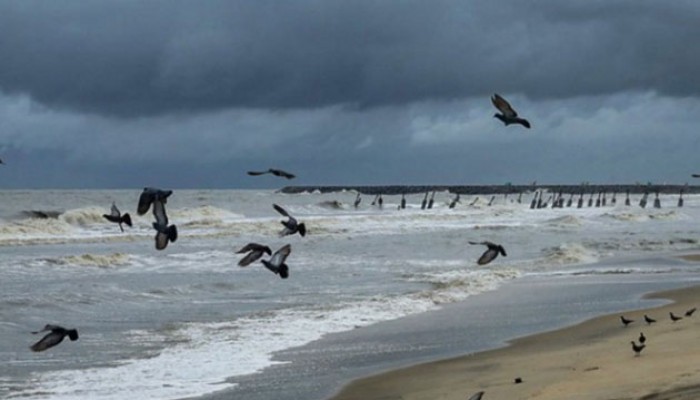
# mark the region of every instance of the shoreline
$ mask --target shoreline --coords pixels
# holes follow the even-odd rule
[[[670,300],[669,304],[648,308],[626,311],[624,315],[637,321],[625,328],[619,320],[620,313],[602,315],[567,327],[514,339],[499,348],[392,370],[353,381],[332,396],[330,400],[447,399],[463,399],[478,391],[485,391],[485,399],[628,399],[651,400],[700,398],[700,368],[695,367],[700,359],[700,351],[695,352],[696,331],[700,323],[700,314],[672,323],[668,314],[669,310],[679,315],[700,303],[700,284],[690,287],[646,294],[643,298]],[[641,330],[648,337],[647,346],[638,358],[634,356],[630,342],[638,338]],[[642,321],[645,313],[659,321],[649,326]],[[700,254],[681,257],[688,261],[700,261]],[[522,378],[523,384],[514,384],[516,377]]]

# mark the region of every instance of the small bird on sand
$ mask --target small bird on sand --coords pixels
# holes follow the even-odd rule
[[[644,317],[644,319],[648,326],[658,321],[649,317],[645,314]]]
[[[480,391],[471,396],[468,400],[481,400],[485,392],[484,391]]]
[[[646,338],[643,333],[644,332],[640,332],[640,336],[639,336],[638,340],[640,344],[644,344],[646,342]]]
[[[248,171],[247,174],[251,176],[257,176],[270,173],[276,176],[281,177],[288,179],[292,179],[295,178],[295,175],[285,171],[277,169],[273,169],[271,168],[266,171]]]
[[[251,242],[246,245],[235,253],[239,254],[248,253],[244,258],[239,261],[238,266],[244,267],[259,259],[266,253],[271,256],[272,254],[270,247],[256,243]]]
[[[280,237],[288,235],[292,235],[298,233],[303,237],[305,236],[306,232],[306,228],[304,223],[300,223],[285,210],[277,204],[273,204],[274,209],[283,216],[288,217],[288,221],[280,221],[283,226],[285,227],[279,234]]]
[[[645,345],[643,344],[638,345],[633,341],[631,341],[633,351],[635,352],[635,356],[639,356],[641,351],[645,348]]]
[[[274,273],[280,275],[280,277],[284,279],[288,278],[289,274],[289,270],[288,265],[284,262],[291,252],[291,245],[287,244],[281,248],[276,251],[269,260],[261,260],[264,266]]]
[[[132,227],[132,222],[129,213],[121,214],[114,201],[111,207],[111,214],[103,214],[104,218],[111,222],[118,223],[120,228],[123,233],[124,231],[122,224],[123,222],[130,227]]]
[[[634,322],[634,320],[625,318],[624,316],[620,316],[621,322],[626,326]]]
[[[507,126],[511,124],[520,124],[529,129],[531,126],[529,122],[525,119],[519,118],[517,113],[505,99],[498,94],[494,94],[491,98],[493,105],[500,111],[500,115],[499,113],[494,114],[494,117],[499,119]]]
[[[37,334],[42,332],[51,331],[47,334],[41,339],[29,348],[35,352],[40,352],[57,345],[67,336],[68,336],[72,342],[78,340],[78,333],[76,329],[66,329],[60,326],[48,324],[42,329],[43,330],[31,332],[33,334]]]
[[[672,321],[675,322],[680,320],[684,318],[683,317],[677,316],[672,313],[674,312],[669,312],[669,315]]]
[[[481,256],[477,261],[477,265],[483,265],[487,264],[497,257],[499,253],[505,257],[507,255],[505,250],[500,244],[496,244],[488,241],[477,242],[469,241],[470,244],[475,245],[484,245],[488,247],[488,248]]]
[[[691,317],[696,310],[695,306],[694,308],[690,309],[685,312],[685,316],[687,317]]]

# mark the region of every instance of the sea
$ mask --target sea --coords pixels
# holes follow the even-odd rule
[[[0,399],[275,399],[324,400],[355,378],[398,367],[497,347],[516,337],[569,324],[603,313],[625,311],[663,301],[642,299],[644,293],[699,283],[698,264],[677,256],[700,253],[700,195],[686,195],[680,208],[677,195],[662,195],[660,207],[638,205],[642,195],[633,195],[628,207],[622,195],[599,206],[530,209],[533,193],[524,193],[521,203],[515,196],[497,195],[489,206],[490,196],[463,196],[453,209],[448,207],[455,195],[437,191],[432,208],[421,208],[423,194],[407,195],[405,209],[400,208],[401,196],[384,196],[381,207],[368,195],[355,207],[356,191],[286,194],[271,190],[175,190],[165,204],[170,222],[178,227],[178,239],[160,252],[154,246],[153,214],[135,215],[140,190],[2,190],[0,199]],[[290,243],[289,279],[282,279],[258,263],[239,268],[236,251],[251,241],[270,246],[274,251]],[[32,334],[48,323],[77,329],[81,337],[37,354],[28,348],[42,336]],[[307,226],[307,235],[279,236],[284,218],[271,205],[278,204]],[[507,253],[484,266],[475,262],[487,248],[469,241],[502,243]],[[113,203],[132,216],[133,227],[120,228],[104,218]]]

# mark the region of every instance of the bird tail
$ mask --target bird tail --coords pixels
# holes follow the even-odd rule
[[[121,218],[121,221],[130,227],[132,227],[132,221],[130,216],[129,213],[125,213]]]
[[[172,225],[167,228],[166,233],[170,242],[174,242],[177,240],[178,236],[176,225]]]
[[[304,237],[306,234],[306,228],[304,223],[302,223],[298,225],[298,230],[301,236]]]

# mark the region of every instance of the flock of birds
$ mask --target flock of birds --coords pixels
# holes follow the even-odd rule
[[[642,350],[646,347],[646,343],[647,339],[643,332],[640,332],[638,339],[639,345],[633,340],[630,342],[635,356],[639,356]],[[635,320],[627,318],[621,314],[620,319],[622,323],[625,327],[635,322]],[[643,318],[646,324],[649,326],[657,322],[657,320],[650,317],[645,313]],[[683,319],[685,317],[676,315],[672,312],[669,313],[670,320],[674,323]],[[695,312],[697,308],[693,307],[685,312],[684,315],[686,317],[691,317]]]

